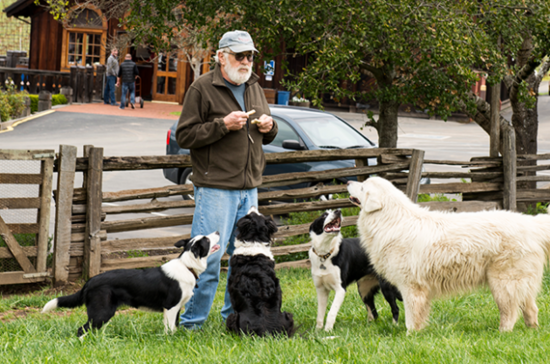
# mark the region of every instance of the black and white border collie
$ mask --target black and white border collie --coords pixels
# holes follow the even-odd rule
[[[295,330],[292,313],[281,312],[282,298],[282,293],[279,282],[274,269],[275,263],[270,248],[273,235],[277,230],[277,226],[273,220],[259,213],[256,207],[252,207],[247,215],[237,221],[238,234],[235,241],[235,249],[230,261],[231,272],[228,283],[228,289],[234,313],[230,314],[226,321],[227,329],[238,334],[255,334],[261,336],[273,334],[284,334],[292,337]]]
[[[402,300],[400,292],[392,285],[377,275],[367,255],[362,247],[358,238],[343,238],[340,232],[342,221],[342,212],[338,209],[334,211],[328,210],[311,224],[309,231],[312,243],[312,247],[309,251],[313,281],[317,291],[318,307],[316,325],[317,329],[322,329],[330,291],[335,290],[335,296],[326,321],[325,328],[326,332],[332,330],[339,310],[344,300],[347,286],[354,282],[357,282],[358,291],[368,311],[368,321],[375,320],[378,316],[374,302],[374,296],[380,289],[391,307],[394,323],[398,323],[399,309],[396,303],[396,299]]]
[[[124,305],[164,313],[164,319],[165,333],[173,333],[178,325],[180,310],[191,298],[199,275],[206,269],[208,256],[221,248],[218,244],[220,237],[218,231],[206,236],[200,235],[190,239],[182,240],[175,243],[175,247],[182,247],[183,251],[178,258],[172,260],[159,267],[140,270],[136,269],[121,269],[109,271],[95,276],[88,280],[82,289],[74,294],[53,299],[44,306],[42,313],[48,312],[58,307],[73,308],[85,304],[87,308],[88,320],[83,326],[78,329],[78,336],[84,335],[91,327],[96,329],[100,328],[113,317],[118,307]]]

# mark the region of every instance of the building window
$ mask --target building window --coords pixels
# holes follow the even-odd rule
[[[68,66],[77,65],[81,65],[85,66],[89,65],[93,65],[97,63],[101,63],[101,55],[102,41],[101,43],[102,33],[96,34],[68,31],[68,53],[67,64]]]
[[[70,22],[65,25],[63,33],[63,47],[61,71],[69,71],[71,66],[84,66],[101,64],[105,64],[105,44],[107,32],[107,21],[104,19],[99,10],[91,9],[77,9],[78,14],[74,16]]]

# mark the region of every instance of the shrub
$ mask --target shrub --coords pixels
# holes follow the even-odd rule
[[[36,113],[38,109],[38,95],[34,95],[30,94],[29,97],[31,102],[30,103],[31,113]]]
[[[68,102],[67,98],[62,94],[53,94],[52,97],[52,106],[60,105],[63,104],[67,104]],[[31,113],[35,113],[38,111],[38,107],[39,95],[29,95],[29,96],[31,100]]]
[[[429,202],[434,201],[441,202],[458,201],[455,199],[451,199],[448,197],[442,194],[432,194],[434,195],[426,194],[419,194],[418,197],[417,201],[418,203],[423,202]]]
[[[16,92],[15,86],[8,83],[6,91],[0,91],[0,115],[1,121],[7,121],[11,119],[19,117],[25,108],[25,99],[28,95],[26,91]]]
[[[548,209],[549,203],[545,203],[537,202],[536,205],[528,205],[527,210],[524,214],[533,215],[544,214],[548,213]]]
[[[66,95],[60,94],[55,94],[53,95],[52,96],[52,106],[60,105],[69,103],[68,102],[68,101],[65,96]]]

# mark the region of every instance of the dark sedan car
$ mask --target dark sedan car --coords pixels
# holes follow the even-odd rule
[[[268,145],[263,145],[264,153],[273,153],[297,150],[339,149],[358,148],[372,148],[376,145],[362,134],[342,119],[330,113],[317,110],[298,107],[270,105],[272,117],[278,124],[279,131],[275,139]],[[294,172],[319,171],[338,168],[354,167],[354,160],[338,160],[334,161],[267,165],[263,175],[270,175]],[[192,173],[191,168],[166,168],[164,172],[165,178],[177,184],[192,183],[189,179]],[[189,150],[180,148],[175,139],[175,133],[177,122],[168,131],[166,145],[167,155],[180,154],[189,154]],[[273,189],[281,189],[307,187],[308,183],[297,184],[297,185],[276,187]],[[376,164],[374,158],[369,164]],[[345,178],[339,182],[346,182]]]

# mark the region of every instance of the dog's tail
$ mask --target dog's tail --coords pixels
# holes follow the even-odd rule
[[[43,308],[42,313],[46,313],[59,307],[69,308],[73,308],[78,307],[84,304],[84,298],[83,289],[71,295],[59,297],[52,300],[47,303]]]

